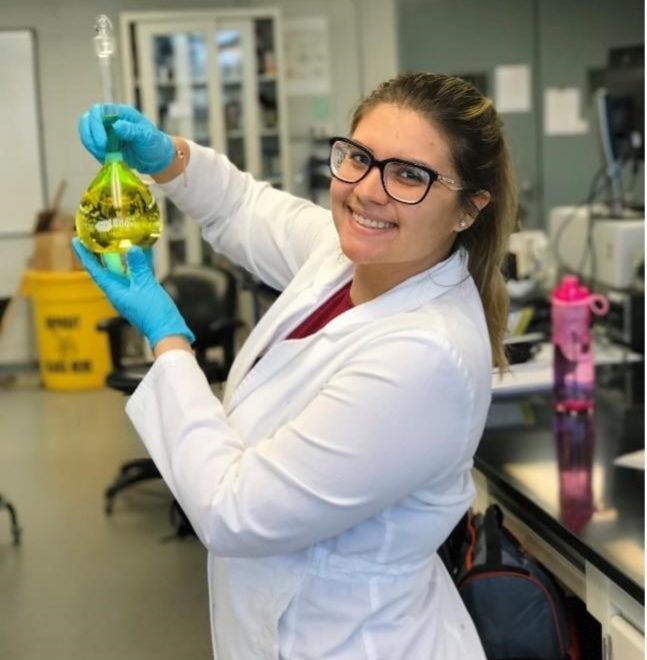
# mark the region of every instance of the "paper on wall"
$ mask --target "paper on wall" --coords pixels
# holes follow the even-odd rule
[[[495,104],[498,112],[503,113],[530,112],[531,106],[530,66],[524,64],[519,65],[505,65],[495,67],[494,74]]]
[[[562,88],[546,88],[544,94],[544,131],[546,135],[574,135],[588,133],[588,122],[581,115],[581,93],[579,89],[574,87],[566,87]]]
[[[309,17],[285,19],[283,23],[284,35],[285,63],[285,85],[286,93],[293,95],[322,95],[329,94],[331,90],[331,74],[328,24],[325,16],[307,16]]]

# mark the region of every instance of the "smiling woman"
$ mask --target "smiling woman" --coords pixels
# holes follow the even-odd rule
[[[456,191],[439,184],[432,188],[432,181],[439,179],[431,166],[407,165],[419,174],[409,189],[386,170],[395,163],[400,172],[405,161],[394,160],[394,156],[408,158],[417,162],[433,163],[445,171],[452,171],[450,147],[443,135],[415,111],[392,103],[382,103],[374,107],[361,118],[353,132],[353,138],[383,159],[372,163],[376,169],[366,168],[363,176],[350,183],[336,177],[331,186],[331,205],[343,252],[356,264],[351,293],[354,302],[364,302],[381,294],[420,272],[429,269],[447,257],[454,243],[463,216]],[[395,191],[409,197],[408,201],[396,198]],[[383,163],[381,172],[377,162]]]
[[[444,244],[438,243],[439,251],[433,259],[438,258],[449,243],[452,249],[464,244],[469,254],[469,270],[479,290],[485,310],[492,347],[494,363],[502,370],[507,363],[502,343],[507,321],[507,298],[501,267],[516,217],[517,200],[510,156],[502,134],[502,124],[491,102],[467,82],[454,77],[423,74],[404,74],[381,85],[357,106],[351,122],[351,128],[356,139],[367,131],[388,141],[400,153],[421,154],[422,163],[432,161],[441,171],[455,173],[447,187],[459,193],[454,200],[458,207],[445,209],[446,221],[438,219],[442,197],[421,212],[433,214],[434,234],[439,242],[444,235]],[[379,110],[381,115],[366,126],[367,116]],[[383,119],[386,123],[381,134],[379,124]],[[437,176],[439,181],[446,184],[445,177]],[[433,238],[427,245],[431,249],[434,244]],[[459,187],[451,186],[457,181],[461,182]],[[409,122],[402,116],[408,112]]]
[[[488,414],[493,360],[502,367],[500,315],[505,312],[499,267],[514,208],[507,153],[493,106],[464,81],[436,74],[406,74],[384,83],[356,109],[349,138],[336,138],[331,145],[331,211],[252,179],[220,154],[176,136],[175,148],[187,156],[152,174],[179,208],[197,221],[211,246],[282,294],[253,330],[231,368],[222,403],[214,396],[190,351],[190,330],[137,251],[128,254],[131,282],[100,269],[93,255],[79,247],[80,258],[118,311],[148,337],[157,359],[126,408],[155,463],[208,551],[214,657],[232,658],[347,660],[370,657],[376,660],[484,660],[477,633],[436,551],[473,501],[472,460]],[[137,159],[170,138],[129,108],[120,108],[115,128]],[[85,146],[101,159],[104,140],[81,118],[80,133]]]

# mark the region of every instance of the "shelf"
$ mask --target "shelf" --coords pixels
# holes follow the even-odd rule
[[[170,89],[182,86],[186,86],[190,85],[193,87],[204,87],[208,84],[206,80],[202,81],[193,81],[189,80],[185,81],[174,81],[164,82],[156,80],[156,86],[159,88],[168,88]]]
[[[245,137],[244,131],[241,129],[228,129],[226,132],[226,137],[234,139],[241,139]],[[278,129],[261,129],[260,137],[264,138],[268,138],[279,137],[279,133]]]

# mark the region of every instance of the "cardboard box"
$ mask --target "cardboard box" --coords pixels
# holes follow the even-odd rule
[[[62,271],[84,270],[73,250],[71,242],[76,232],[69,230],[36,233],[33,238],[33,251],[27,267],[32,270]]]

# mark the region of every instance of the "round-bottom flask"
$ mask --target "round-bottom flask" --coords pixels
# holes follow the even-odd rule
[[[131,246],[139,246],[145,249],[150,257],[150,248],[160,236],[161,225],[159,208],[149,189],[124,162],[119,139],[112,126],[119,118],[114,103],[115,89],[112,62],[115,52],[115,44],[111,22],[105,14],[96,18],[94,45],[99,64],[102,85],[103,115],[102,120],[107,139],[104,164],[82,197],[76,215],[76,227],[78,236],[86,248],[100,256],[104,265],[111,271],[126,275],[125,254]]]
[[[160,210],[155,199],[148,188],[124,162],[119,152],[112,152],[107,155],[105,163],[82,197],[76,215],[76,229],[81,242],[91,251],[100,255],[105,267],[120,274],[126,274],[125,254],[131,246],[150,248],[160,236],[161,230]]]

